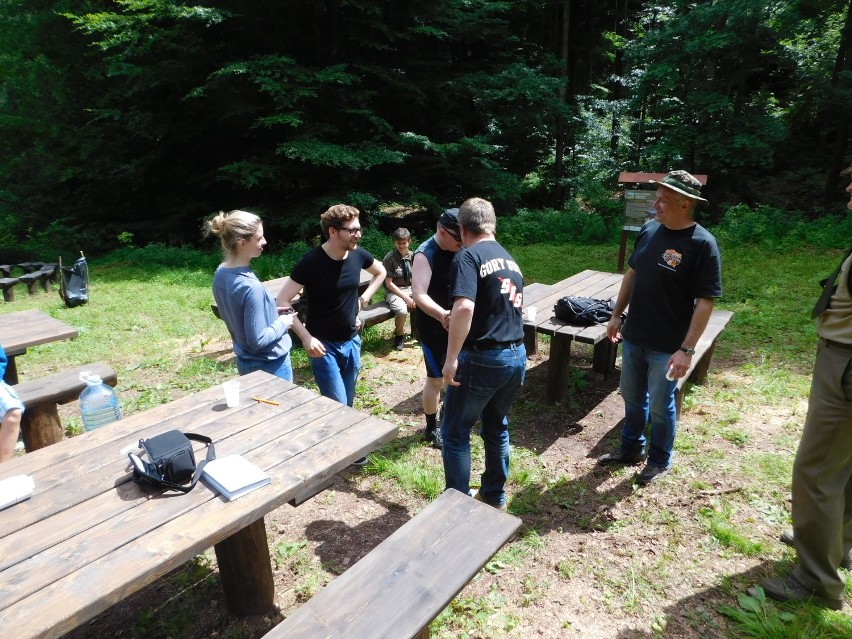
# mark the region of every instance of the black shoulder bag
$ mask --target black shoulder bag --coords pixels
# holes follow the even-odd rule
[[[567,296],[559,299],[554,306],[554,313],[557,318],[575,325],[588,326],[607,323],[612,318],[613,307],[610,300],[601,300],[585,297]]]
[[[187,493],[195,487],[207,462],[215,459],[215,449],[211,438],[201,435],[173,430],[147,439],[141,439],[138,444],[148,457],[147,461],[134,453],[127,453],[133,467],[133,481],[143,486],[174,490]],[[191,440],[198,441],[207,444],[207,457],[196,466]]]

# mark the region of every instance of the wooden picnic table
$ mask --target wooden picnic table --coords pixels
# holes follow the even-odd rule
[[[524,287],[524,307],[537,306],[536,320],[532,322],[525,317],[525,342],[528,354],[537,353],[537,333],[551,335],[546,401],[552,404],[564,401],[568,397],[571,343],[576,341],[593,345],[593,370],[607,374],[613,370],[617,346],[607,339],[605,325],[585,326],[572,325],[555,317],[553,307],[557,300],[564,296],[573,295],[614,301],[618,294],[623,278],[622,274],[590,270],[585,270],[552,285],[534,284]]]
[[[238,614],[263,614],[274,606],[272,570],[263,517],[288,502],[299,503],[332,481],[335,474],[397,434],[396,425],[360,412],[261,371],[241,377],[240,406],[228,409],[219,385],[0,464],[0,479],[26,473],[35,479],[33,497],[0,513],[0,634],[18,639],[63,635],[213,545],[215,549],[227,605]],[[189,493],[147,493],[131,480],[127,457],[119,452],[127,445],[171,429],[207,435],[214,440],[218,457],[239,453],[271,475],[272,483],[228,502],[202,482]],[[204,459],[204,445],[196,444],[196,459]],[[270,400],[279,405],[253,401],[252,396]]]
[[[74,338],[78,335],[77,329],[39,310],[33,309],[24,311],[5,314],[0,314],[0,341],[8,358],[8,363],[4,379],[9,384],[19,383],[15,358],[25,353],[28,348],[42,344]]]

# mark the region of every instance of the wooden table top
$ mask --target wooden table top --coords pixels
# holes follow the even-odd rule
[[[0,480],[20,473],[33,476],[36,490],[30,499],[0,512],[0,632],[17,638],[61,636],[179,565],[329,478],[363,455],[397,436],[398,427],[260,371],[241,377],[240,406],[228,409],[219,385],[0,464]],[[218,457],[239,453],[271,475],[272,483],[228,503],[202,482],[188,495],[174,492],[147,494],[131,480],[127,457],[119,452],[127,445],[171,429],[208,435],[214,440]],[[253,396],[280,402],[278,406],[254,401]],[[196,443],[196,460],[204,459],[203,445]]]
[[[601,299],[610,299],[614,301],[618,294],[623,278],[622,274],[589,270],[585,270],[566,279],[551,285],[532,285],[528,294],[525,286],[524,306],[537,306],[536,322],[531,322],[525,318],[525,325],[534,327],[537,332],[552,335],[558,334],[570,336],[575,340],[586,343],[596,344],[607,335],[605,326],[599,325],[587,327],[571,325],[555,317],[553,309],[555,302],[562,297],[571,295]]]
[[[46,343],[75,338],[78,334],[77,329],[39,310],[32,309],[23,311],[4,314],[0,314],[0,340],[7,355],[13,357],[24,353],[28,348]]]

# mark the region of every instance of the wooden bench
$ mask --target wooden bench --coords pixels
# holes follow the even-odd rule
[[[4,301],[7,302],[12,302],[14,299],[14,291],[12,287],[20,282],[19,278],[15,277],[4,277],[0,279],[0,289],[2,289]]]
[[[105,383],[115,387],[117,380],[116,372],[105,364],[95,363],[60,372],[34,380],[19,383],[13,386],[26,408],[22,418],[22,431],[26,451],[32,451],[63,440],[63,432],[58,413],[58,406],[78,399],[81,392],[87,384],[79,379],[80,374],[84,372],[100,376]]]
[[[40,284],[44,290],[47,290],[47,286],[46,281],[49,274],[47,272],[38,270],[40,271],[29,272],[19,276],[20,281],[26,284],[29,295],[35,295],[37,292],[37,288]]]
[[[695,348],[696,352],[692,358],[692,362],[685,376],[677,379],[676,408],[678,419],[681,414],[685,386],[687,381],[692,384],[703,384],[706,379],[717,339],[733,316],[733,312],[719,309],[713,311],[705,329]]]
[[[393,318],[393,312],[386,301],[381,301],[370,304],[360,311],[359,316],[362,323],[362,328],[364,328],[378,324]]]
[[[424,639],[428,637],[428,625],[517,531],[521,525],[521,520],[454,490],[448,490],[305,604],[265,635],[263,639],[324,638],[348,639],[411,638]]]

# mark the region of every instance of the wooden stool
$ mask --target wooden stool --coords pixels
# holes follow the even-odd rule
[[[41,278],[41,277],[38,273],[28,272],[19,277],[20,281],[26,284],[28,291],[29,295],[35,295],[37,292],[37,286]]]
[[[14,292],[12,287],[20,281],[19,278],[2,277],[4,278],[0,278],[0,289],[2,289],[4,301],[7,302],[12,302],[14,299]]]

